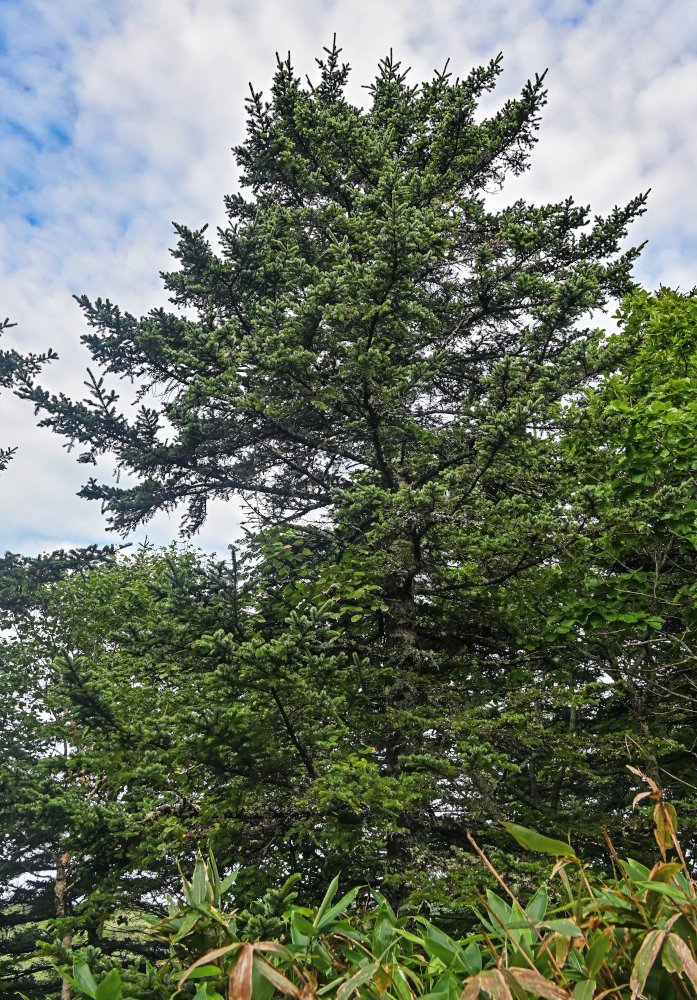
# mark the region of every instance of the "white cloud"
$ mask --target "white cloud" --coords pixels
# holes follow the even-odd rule
[[[457,4],[450,0],[238,0],[114,0],[86,6],[81,0],[6,0],[0,7],[0,36],[7,46],[0,54],[0,312],[21,324],[4,339],[25,348],[56,347],[62,359],[47,376],[52,386],[74,393],[82,381],[86,356],[78,341],[84,327],[72,293],[107,296],[137,314],[165,301],[157,272],[170,266],[166,248],[172,245],[171,219],[195,226],[222,223],[222,195],[236,187],[235,165],[229,149],[244,133],[243,104],[250,78],[257,88],[268,86],[274,67],[274,52],[291,50],[298,73],[313,72],[314,60],[335,32],[353,71],[350,96],[359,104],[367,100],[359,85],[372,79],[377,61],[391,48],[418,81],[446,61],[456,75],[504,50],[506,71],[487,108],[516,93],[527,77],[549,66],[549,102],[531,172],[510,186],[509,193],[546,201],[571,194],[602,212],[651,185],[650,213],[635,227],[634,241],[651,240],[637,274],[648,284],[694,285],[697,259],[697,193],[695,189],[697,76],[697,6],[677,0],[479,0]],[[96,507],[73,497],[86,473],[48,432],[35,430],[29,409],[3,396],[0,408],[0,443],[18,442],[22,450],[0,481],[1,548],[46,549],[57,543],[103,538],[102,519]],[[217,505],[200,540],[222,549],[236,530],[236,507]],[[162,517],[148,531],[159,542],[174,536],[177,521]]]

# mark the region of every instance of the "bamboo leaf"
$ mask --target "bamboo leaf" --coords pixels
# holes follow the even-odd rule
[[[567,843],[547,837],[534,831],[514,823],[504,822],[503,825],[523,848],[559,857],[577,857],[574,849]]]
[[[300,998],[300,991],[296,985],[292,982],[282,973],[261,956],[255,953],[253,966],[256,971],[273,985],[277,989],[284,994],[295,998]]]
[[[118,970],[114,967],[98,985],[95,992],[95,1000],[119,1000],[122,988],[122,981]]]
[[[316,937],[318,933],[318,929],[315,924],[310,922],[310,921],[297,911],[293,911],[291,920],[293,928],[297,930],[302,935],[308,938],[312,938]]]
[[[208,901],[208,890],[209,886],[205,862],[199,851],[196,859],[192,883],[192,894],[194,903],[201,904]]]
[[[368,962],[364,965],[346,981],[342,985],[338,990],[336,996],[336,1000],[348,1000],[351,994],[371,978],[378,969],[379,963],[375,961],[373,962]]]
[[[591,978],[595,978],[612,944],[612,940],[609,933],[599,932],[593,941],[586,955],[586,971]]]
[[[192,980],[200,979],[210,975],[221,976],[221,970],[219,966],[212,964],[208,965],[205,965],[198,968],[191,973],[188,978]]]
[[[546,914],[548,905],[548,896],[546,887],[543,883],[528,903],[525,909],[526,914],[533,924],[540,922]]]
[[[631,998],[635,1000],[642,991],[649,973],[661,949],[666,933],[665,929],[649,931],[636,956],[630,978]]]
[[[635,883],[635,889],[639,889],[658,893],[671,899],[679,904],[683,904],[689,899],[689,895],[684,891],[673,884],[667,884],[660,882],[639,882]]]
[[[228,977],[228,1000],[251,1000],[252,994],[252,980],[254,949],[253,944],[245,943],[241,949],[234,963],[229,970]]]
[[[569,995],[567,991],[551,981],[547,979],[539,972],[533,969],[521,968],[511,968],[508,973],[529,992],[533,992],[548,1000],[569,1000]]]
[[[178,989],[181,989],[182,985],[194,970],[205,964],[211,963],[223,956],[235,952],[243,947],[243,942],[236,942],[223,946],[206,953],[194,962],[181,976],[178,982]]]
[[[196,911],[186,914],[182,920],[181,924],[174,936],[174,940],[179,941],[189,934],[201,918],[201,913]]]
[[[97,984],[87,963],[75,958],[73,968],[73,975],[76,982],[80,988],[90,996],[94,998],[96,994]]]
[[[339,875],[337,875],[330,884],[326,892],[320,905],[314,920],[315,927],[318,927],[324,914],[329,907],[338,890],[339,880]]]
[[[697,963],[687,943],[677,933],[670,933],[667,937],[661,956],[664,967],[669,971],[674,971],[680,974],[685,973],[690,981],[694,990],[697,994]],[[666,964],[666,959],[674,968],[670,970]],[[678,962],[682,963],[681,968],[677,967]],[[668,955],[664,954],[668,949]]]
[[[236,881],[238,874],[238,870],[235,870],[229,875],[224,878],[220,883],[220,895],[223,896]]]
[[[314,922],[317,929],[321,932],[328,928],[333,920],[347,909],[355,899],[361,887],[355,887],[343,896],[336,904],[326,911],[323,918],[320,923],[318,916]]]

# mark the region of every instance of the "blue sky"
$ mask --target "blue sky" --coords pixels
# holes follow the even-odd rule
[[[127,0],[0,0],[0,311],[19,325],[4,335],[5,346],[41,350],[51,345],[61,356],[46,375],[51,388],[79,393],[88,360],[78,340],[84,328],[72,294],[108,297],[136,314],[165,303],[157,273],[167,267],[173,220],[193,226],[222,223],[222,195],[234,189],[236,178],[230,147],[244,136],[243,104],[249,80],[266,87],[274,67],[274,52],[291,50],[298,71],[312,72],[314,58],[336,33],[352,69],[353,97],[359,104],[378,60],[392,47],[417,82],[448,59],[457,74],[503,50],[505,71],[492,105],[517,92],[528,77],[548,67],[549,101],[531,171],[506,189],[506,196],[548,201],[571,195],[602,213],[651,186],[649,212],[635,228],[634,241],[649,241],[636,275],[650,288],[663,283],[690,289],[697,283],[697,5],[693,0],[361,0]],[[49,432],[35,429],[31,409],[5,394],[0,401],[0,444],[17,444],[20,451],[0,480],[0,549],[29,552],[108,539],[98,507],[75,498],[85,472]],[[221,550],[237,533],[237,507],[217,505],[198,542]],[[161,516],[146,531],[155,542],[166,542],[177,534],[177,519]],[[112,470],[105,458],[98,473],[107,478]]]

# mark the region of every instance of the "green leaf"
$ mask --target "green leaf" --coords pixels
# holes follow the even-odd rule
[[[461,985],[456,977],[447,971],[437,980],[432,991],[427,993],[420,997],[420,1000],[457,1000],[461,992]]]
[[[210,882],[213,890],[213,902],[219,902],[220,896],[220,878],[217,866],[212,850],[209,847],[208,856],[208,866]]]
[[[663,966],[668,973],[682,973],[684,966],[683,960],[674,946],[672,941],[673,935],[669,934],[666,939],[661,952],[661,962]]]
[[[226,1000],[219,992],[212,988],[210,984],[201,983],[193,999],[194,1000]]]
[[[75,958],[73,968],[73,976],[75,981],[81,989],[91,997],[95,999],[96,995],[97,984],[88,965],[84,961]]]
[[[336,994],[336,1000],[348,1000],[352,993],[373,977],[379,966],[379,962],[366,962],[363,966],[341,985]]]
[[[654,891],[667,897],[680,904],[684,904],[689,898],[689,894],[685,892],[676,886],[670,883],[669,884],[651,880],[653,881],[641,882],[636,883],[635,888],[643,890]]]
[[[205,863],[200,853],[196,859],[192,884],[192,892],[194,904],[202,904],[208,901],[208,888],[209,888]]]
[[[476,975],[482,970],[482,958],[480,950],[475,942],[471,942],[462,950],[462,955],[466,970],[469,975]]]
[[[325,912],[331,903],[338,890],[339,882],[339,874],[332,881],[325,893],[314,920],[314,924],[318,927]]]
[[[188,912],[183,918],[180,925],[177,929],[174,939],[178,941],[187,936],[196,925],[203,915],[199,911]]]
[[[429,956],[437,958],[448,968],[452,968],[456,972],[467,972],[467,965],[460,947],[458,943],[442,931],[428,922],[424,921],[427,929],[423,940],[423,944]]]
[[[576,854],[573,848],[567,843],[547,837],[520,825],[504,821],[503,826],[516,840],[521,846],[527,849],[559,857],[571,857],[576,858]]]
[[[627,859],[625,862],[625,866],[631,878],[635,881],[648,880],[650,873],[650,869],[646,866],[632,859]]]
[[[413,993],[405,976],[400,969],[394,969],[392,975],[392,984],[397,994],[398,1000],[413,1000]]]
[[[373,954],[382,961],[384,961],[384,954],[395,939],[394,921],[391,909],[386,903],[382,903],[379,910],[373,929],[372,946]]]
[[[612,939],[610,934],[598,931],[586,954],[585,963],[587,973],[591,978],[595,978],[602,965],[606,955],[612,944]]]
[[[114,968],[107,975],[98,985],[95,992],[95,1000],[119,1000],[122,989],[122,982],[118,970]]]
[[[224,878],[220,883],[220,896],[224,895],[231,887],[236,881],[238,876],[238,870],[235,870],[229,875]]]
[[[222,974],[220,966],[209,964],[197,968],[189,975],[188,979],[199,979],[214,975],[219,977]]]
[[[292,915],[291,921],[292,925],[298,932],[300,934],[308,938],[314,938],[319,933],[318,928],[300,913],[296,909]]]
[[[497,931],[501,931],[501,925],[507,926],[511,919],[512,913],[512,909],[504,900],[491,890],[487,890],[486,893],[488,905],[497,918],[494,922],[494,926]]]
[[[343,913],[352,904],[360,890],[360,887],[355,887],[344,895],[337,903],[325,912],[323,920],[320,923],[317,916],[314,922],[319,931],[323,933],[328,930],[334,920]]]
[[[547,912],[548,902],[548,896],[546,887],[543,883],[529,901],[525,909],[526,914],[533,924],[536,924],[542,920]]]

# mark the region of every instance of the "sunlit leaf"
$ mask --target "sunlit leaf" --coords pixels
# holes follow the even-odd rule
[[[567,843],[547,837],[534,831],[514,823],[504,822],[503,825],[523,848],[555,856],[571,857],[575,858],[576,854],[573,848]]]

